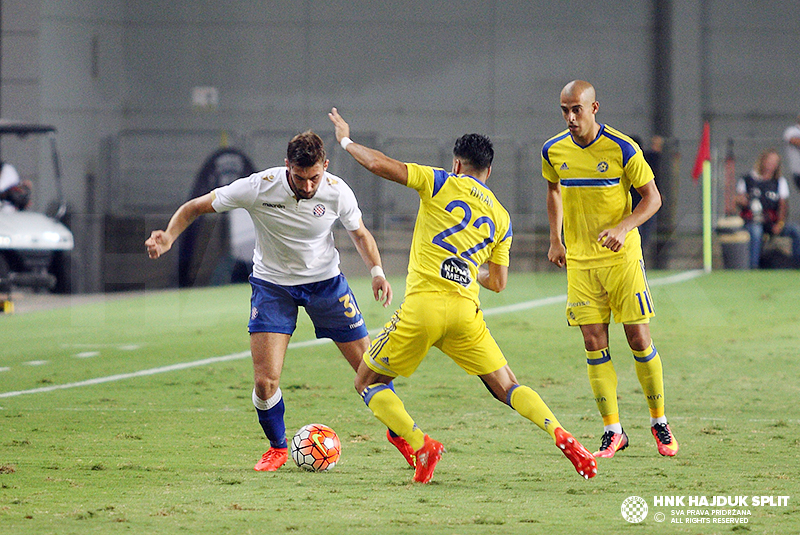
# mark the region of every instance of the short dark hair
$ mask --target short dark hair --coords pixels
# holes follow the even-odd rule
[[[312,131],[308,130],[292,138],[288,145],[286,158],[290,164],[303,168],[308,168],[325,161],[326,157],[326,152],[324,148],[322,139]]]
[[[454,146],[453,153],[456,157],[462,159],[464,163],[476,170],[482,170],[490,167],[494,156],[493,145],[490,139],[486,136],[479,134],[473,133],[464,135],[457,139]]]

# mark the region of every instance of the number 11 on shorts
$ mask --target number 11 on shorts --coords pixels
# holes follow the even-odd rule
[[[635,294],[639,304],[641,315],[652,313],[653,309],[652,308],[651,299],[648,291],[644,291]],[[644,310],[646,306],[647,310]]]

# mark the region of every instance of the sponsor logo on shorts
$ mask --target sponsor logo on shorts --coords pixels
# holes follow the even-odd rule
[[[442,262],[440,273],[441,277],[445,279],[461,285],[466,288],[470,286],[472,280],[469,268],[465,260],[454,257],[449,257]]]
[[[251,314],[250,318],[251,320],[255,320],[258,317],[259,313],[257,307],[253,306],[251,310]]]
[[[566,305],[571,308],[585,306],[591,305],[589,301],[582,301],[580,302],[571,302]]]
[[[355,323],[349,325],[350,330],[355,329],[361,327],[363,324],[364,326],[364,321],[362,317],[360,320]]]

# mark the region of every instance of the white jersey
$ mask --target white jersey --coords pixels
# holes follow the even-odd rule
[[[267,169],[214,190],[212,206],[216,212],[224,212],[237,208],[244,208],[250,213],[256,235],[253,276],[275,284],[290,286],[327,280],[340,274],[339,254],[334,245],[333,226],[338,219],[347,231],[353,231],[359,228],[362,215],[352,190],[339,178],[326,171],[313,198],[296,200],[289,185],[286,166]]]

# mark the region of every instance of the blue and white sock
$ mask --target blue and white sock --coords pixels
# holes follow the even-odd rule
[[[287,448],[286,432],[284,420],[285,407],[283,401],[281,389],[279,387],[274,395],[267,400],[263,400],[258,397],[254,389],[252,395],[252,400],[258,414],[258,420],[267,438],[269,439],[271,447],[276,448]]]

